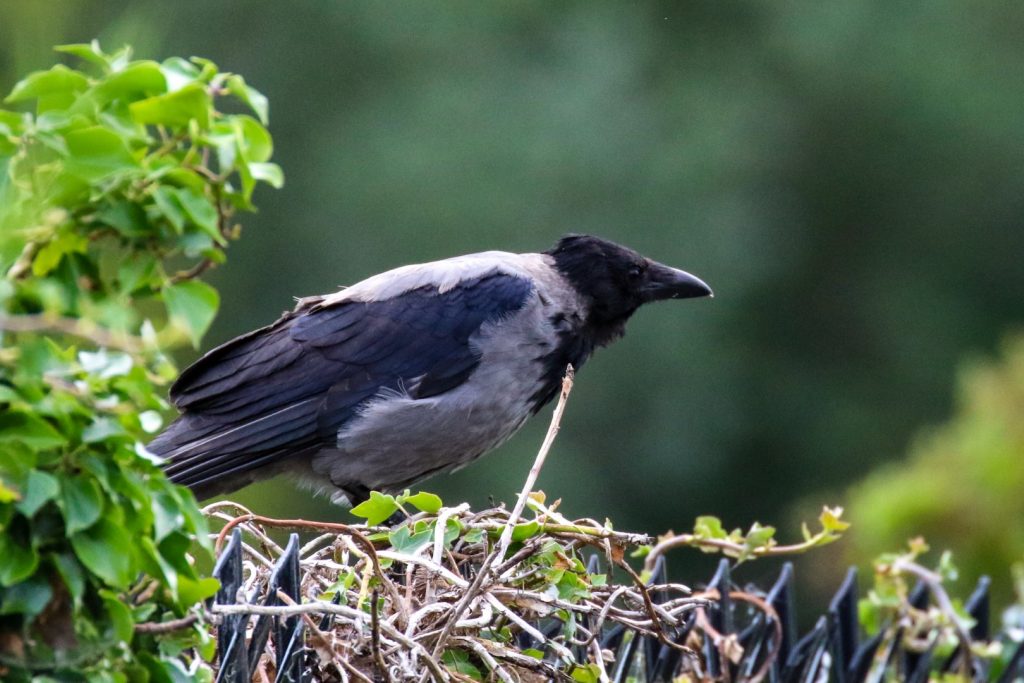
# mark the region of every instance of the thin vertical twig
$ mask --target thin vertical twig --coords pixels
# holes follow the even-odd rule
[[[549,451],[560,428],[560,423],[574,379],[574,368],[570,363],[566,369],[558,402],[553,413],[549,428],[527,477],[522,490],[505,526],[499,541],[497,554],[499,559],[503,559],[511,542],[512,535],[515,527],[538,478]]]

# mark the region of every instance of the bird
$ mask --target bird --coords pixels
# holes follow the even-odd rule
[[[711,288],[696,276],[649,259],[627,247],[596,236],[570,233],[542,253],[483,252],[395,268],[327,295],[302,298],[275,322],[217,346],[182,372],[170,389],[170,401],[181,414],[146,447],[159,458],[170,481],[189,487],[199,500],[231,492],[253,482],[285,473],[341,505],[356,505],[368,499],[371,491],[395,494],[437,473],[458,469],[506,441],[559,393],[566,367],[581,368],[594,351],[620,338],[630,317],[640,306],[654,301],[713,296]]]

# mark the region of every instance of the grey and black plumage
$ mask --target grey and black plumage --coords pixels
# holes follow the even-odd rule
[[[182,414],[147,447],[163,458],[169,478],[192,489],[200,499],[223,493],[285,471],[352,504],[365,499],[370,490],[397,492],[435,473],[459,468],[505,441],[557,394],[567,363],[579,369],[594,350],[622,336],[626,322],[640,305],[656,300],[708,296],[711,288],[694,276],[647,259],[627,248],[593,236],[569,235],[547,252],[520,254],[492,251],[393,269],[330,295],[303,299],[276,322],[216,347],[184,371],[171,389],[170,399]]]

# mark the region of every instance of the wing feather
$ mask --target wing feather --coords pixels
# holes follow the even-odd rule
[[[533,289],[529,279],[496,271],[466,280],[442,293],[434,286],[421,286],[388,299],[368,302],[339,298],[325,304],[322,298],[307,300],[276,322],[215,348],[185,371],[171,389],[171,399],[183,414],[148,446],[151,451],[170,460],[165,468],[172,479],[207,495],[229,489],[252,478],[254,471],[288,456],[310,452],[334,442],[338,430],[366,401],[389,391],[408,391],[413,398],[433,397],[462,385],[479,363],[479,355],[469,340],[485,323],[498,321],[522,307]]]

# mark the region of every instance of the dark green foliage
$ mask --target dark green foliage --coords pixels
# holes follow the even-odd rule
[[[61,65],[29,75],[13,87],[0,119],[0,369],[0,678],[19,680],[36,672],[105,672],[99,680],[153,677],[203,676],[204,664],[179,655],[187,645],[209,657],[212,652],[202,623],[157,636],[135,624],[179,619],[216,590],[218,583],[197,573],[189,551],[209,557],[205,523],[189,490],[169,484],[142,445],[160,428],[166,405],[161,387],[177,373],[162,350],[186,341],[197,345],[216,313],[219,295],[196,277],[224,258],[223,248],[239,231],[230,218],[237,210],[248,210],[256,182],[281,183],[281,171],[268,161],[271,151],[264,98],[237,76],[222,73],[208,60],[132,61],[128,48],[107,55],[95,44],[58,47],[84,65],[80,70]],[[257,113],[225,115],[214,108],[224,96]]]
[[[922,534],[933,547],[952,549],[968,586],[984,574],[991,574],[994,580],[994,594],[1003,605],[1011,598],[1010,566],[1024,559],[1024,469],[1021,465],[1024,442],[1024,340],[1016,336],[1005,344],[1003,356],[998,362],[974,363],[961,373],[958,409],[947,423],[923,432],[910,450],[908,460],[882,467],[852,488],[849,499],[851,517],[856,521],[847,558],[858,559],[898,546],[913,535]]]

